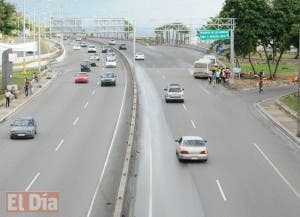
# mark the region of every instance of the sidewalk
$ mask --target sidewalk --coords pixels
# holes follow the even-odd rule
[[[56,77],[57,73],[56,71],[43,71],[40,76],[39,82],[32,81],[32,94],[25,96],[25,94],[23,90],[22,89],[20,93],[17,98],[18,99],[12,99],[10,105],[9,109],[5,107],[5,100],[1,101],[0,104],[0,123],[4,122],[5,121],[22,107],[28,103],[51,83],[52,80]]]
[[[257,108],[263,113],[278,127],[290,138],[299,145],[300,145],[300,137],[297,137],[297,117],[296,113],[285,106],[277,99],[271,99],[256,104]]]

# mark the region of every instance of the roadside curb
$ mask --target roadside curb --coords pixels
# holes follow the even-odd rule
[[[275,104],[278,106],[287,113],[294,118],[298,119],[296,118],[298,118],[297,112],[294,111],[290,109],[287,105],[284,104],[279,100],[283,97],[285,96],[280,97],[280,98],[275,100]]]
[[[12,115],[14,115],[17,111],[30,102],[37,96],[45,89],[46,89],[53,80],[53,79],[55,76],[54,77],[46,82],[42,87],[43,88],[40,88],[34,93],[28,97],[25,101],[20,104],[15,107],[17,108],[15,108],[7,114],[3,116],[0,120],[0,123],[2,123],[9,119]],[[46,71],[45,71],[42,73],[46,73]]]
[[[262,102],[255,103],[255,107],[265,115],[269,120],[273,122],[276,127],[277,127],[287,136],[298,145],[300,146],[300,143],[298,138],[288,129],[280,123],[280,122],[276,120],[265,110],[261,104],[269,100],[271,99],[268,99],[268,100],[260,101]]]

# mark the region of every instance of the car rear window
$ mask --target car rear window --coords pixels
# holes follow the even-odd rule
[[[205,146],[205,144],[203,140],[184,140],[182,144],[184,146],[190,146],[194,147]]]
[[[181,92],[181,88],[175,87],[171,87],[169,90],[169,92]]]

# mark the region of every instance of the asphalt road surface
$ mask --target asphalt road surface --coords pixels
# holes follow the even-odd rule
[[[154,47],[137,45],[137,51],[145,52],[145,61],[136,61],[136,74],[139,91],[139,116],[138,143],[140,150],[139,163],[137,176],[136,199],[134,211],[134,217],[254,217],[299,217],[300,209],[300,148],[289,139],[255,108],[254,103],[264,99],[292,91],[292,88],[266,89],[264,94],[259,96],[256,90],[237,93],[226,89],[222,86],[212,87],[204,80],[193,79],[190,72],[193,62],[201,57],[203,53],[189,49],[170,47]],[[177,159],[175,153],[175,140],[184,135],[196,135],[208,140],[207,144],[209,155],[208,163],[194,162],[180,163]],[[181,83],[185,89],[185,104],[177,103],[165,104],[163,88],[169,83]],[[123,52],[128,58],[132,58],[132,45],[128,43],[128,50]]]
[[[67,41],[67,56],[64,62],[54,65],[53,69],[61,71],[48,88],[16,114],[8,121],[0,125],[0,168],[1,174],[0,179],[1,193],[3,197],[6,191],[52,191],[60,193],[60,212],[56,214],[9,214],[5,212],[5,202],[1,203],[0,216],[22,216],[39,217],[44,216],[73,217],[112,216],[113,210],[122,170],[131,115],[132,93],[132,86],[130,74],[125,68],[121,60],[119,59],[117,69],[103,69],[103,55],[97,67],[92,67],[92,72],[88,72],[90,80],[89,84],[74,84],[74,76],[80,69],[80,62],[90,56],[87,52],[87,48],[83,48],[79,51],[73,51]],[[17,116],[32,116],[38,121],[38,134],[34,140],[10,140],[9,135],[10,123]],[[117,87],[99,87],[100,74],[103,70],[117,72]]]

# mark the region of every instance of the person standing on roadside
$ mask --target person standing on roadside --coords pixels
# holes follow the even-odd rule
[[[213,70],[212,75],[212,86],[215,87],[217,78],[217,75],[215,70]]]
[[[262,76],[259,80],[259,93],[260,95],[263,91],[263,80]]]
[[[25,95],[28,96],[30,83],[28,79],[26,78],[25,77],[25,82],[24,87]]]
[[[10,97],[13,95],[9,92],[11,91],[6,90],[5,93],[6,104],[6,108],[9,108],[10,106]]]

